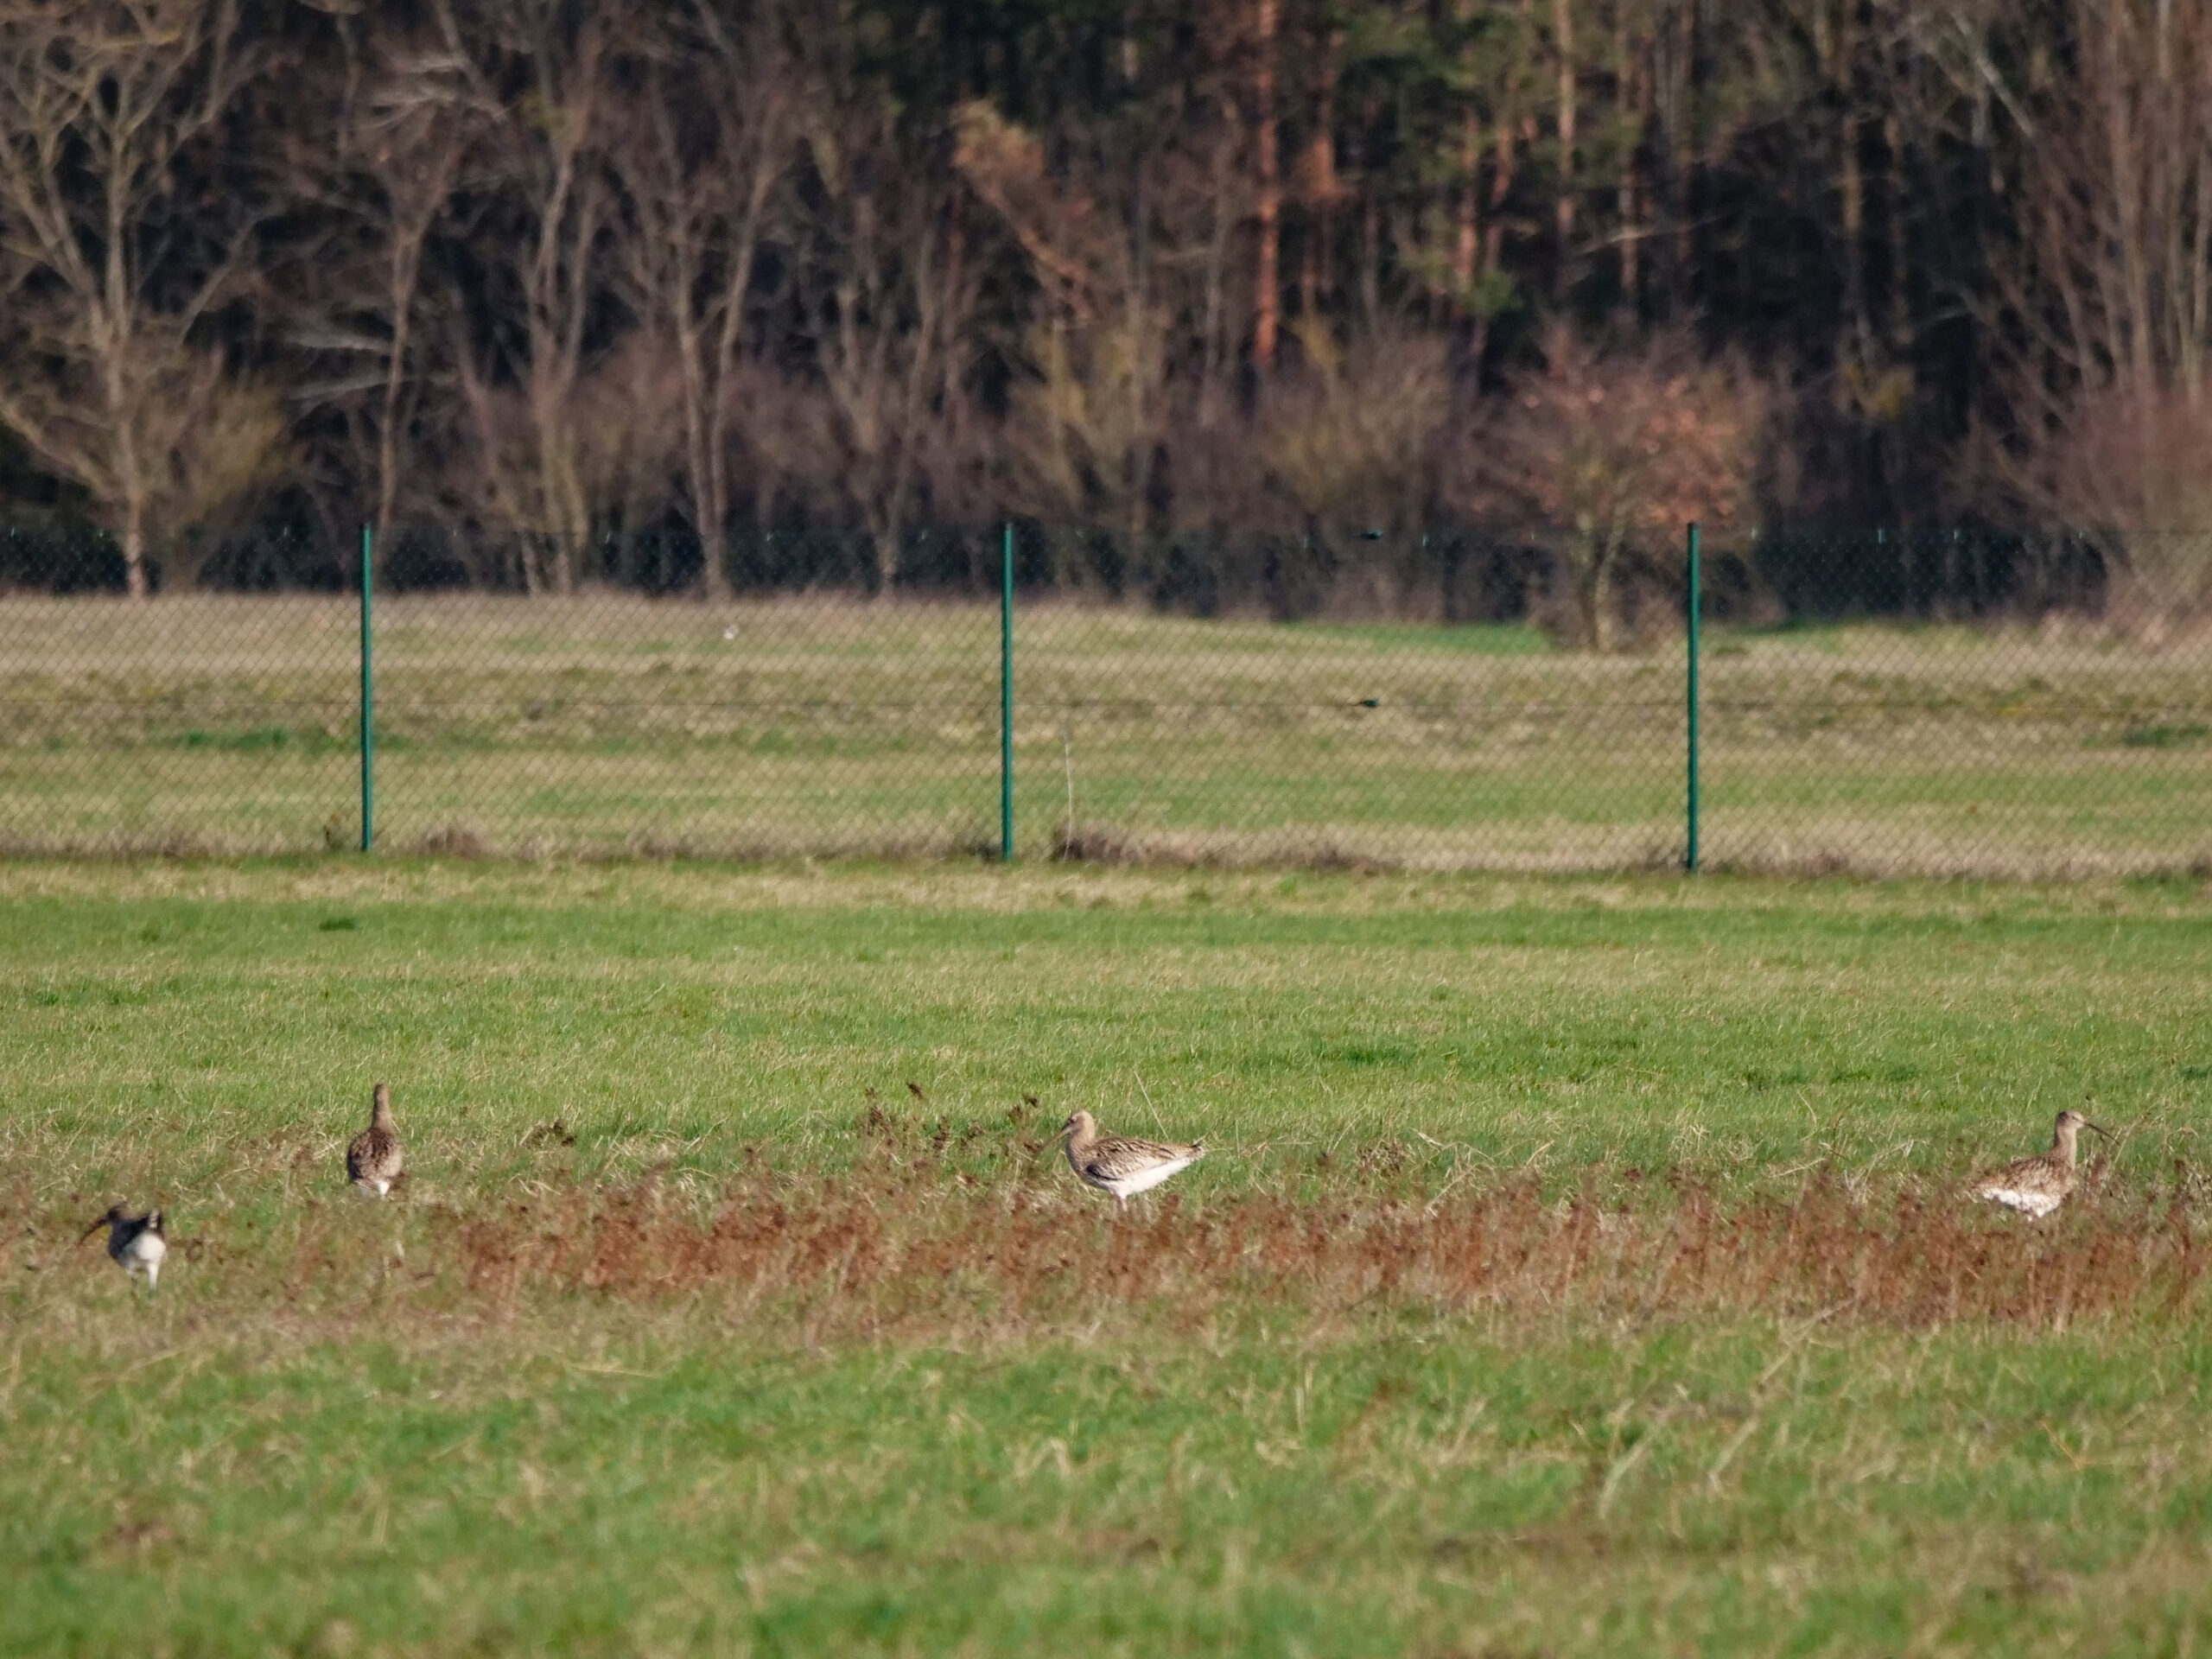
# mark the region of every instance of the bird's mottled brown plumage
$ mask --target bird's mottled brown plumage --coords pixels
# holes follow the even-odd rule
[[[109,1231],[107,1250],[111,1258],[130,1274],[144,1274],[149,1291],[154,1290],[167,1249],[161,1211],[156,1209],[140,1216],[133,1216],[119,1205],[112,1206],[89,1227],[83,1236],[88,1238],[105,1226]]]
[[[372,1123],[349,1146],[346,1162],[348,1181],[365,1192],[382,1198],[403,1173],[404,1155],[391,1109],[389,1084],[379,1082],[373,1088]]]
[[[2038,1219],[2057,1210],[2076,1185],[2076,1147],[2079,1131],[2085,1127],[2101,1134],[2104,1132],[2077,1112],[2069,1109],[2056,1115],[2052,1147],[2045,1153],[2018,1160],[1977,1182],[1976,1196],[2002,1205]]]
[[[1066,1137],[1066,1153],[1072,1169],[1084,1184],[1113,1195],[1120,1207],[1125,1210],[1128,1198],[1160,1184],[1205,1155],[1202,1140],[1185,1144],[1153,1142],[1137,1138],[1101,1135],[1090,1112],[1079,1109],[1070,1116],[1059,1133]]]

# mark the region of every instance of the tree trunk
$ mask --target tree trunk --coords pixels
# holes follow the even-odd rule
[[[1575,155],[1577,138],[1577,74],[1572,0],[1554,0],[1554,25],[1559,62],[1557,123],[1560,149],[1558,189],[1555,213],[1558,247],[1557,291],[1563,298],[1572,285],[1573,261],[1572,249],[1575,217]]]
[[[127,501],[122,540],[125,567],[127,594],[133,600],[144,600],[149,592],[145,567],[145,543],[143,502],[134,496]]]
[[[1257,0],[1257,62],[1255,71],[1257,209],[1259,232],[1255,286],[1255,315],[1253,353],[1255,367],[1263,372],[1272,368],[1279,332],[1280,188],[1274,57],[1281,0]]]
[[[1481,270],[1498,269],[1502,259],[1505,221],[1504,208],[1510,198],[1516,174],[1516,156],[1511,124],[1502,120],[1497,128],[1488,223],[1484,232]],[[1478,375],[1485,359],[1492,320],[1485,315],[1475,317],[1470,345],[1470,359]]]
[[[1617,537],[1598,532],[1592,525],[1580,524],[1573,531],[1570,544],[1570,578],[1580,642],[1585,648],[1601,655],[1608,652],[1612,645],[1607,620],[1611,568],[1615,557]]]
[[[1859,145],[1859,117],[1856,104],[1856,45],[1852,29],[1853,9],[1847,5],[1839,11],[1830,80],[1841,108],[1838,134],[1840,237],[1843,265],[1846,339],[1839,354],[1846,363],[1863,362],[1869,329],[1864,264],[1865,189]]]
[[[1629,139],[1623,148],[1620,188],[1620,280],[1623,306],[1630,315],[1640,315],[1641,251],[1643,207],[1639,174],[1639,156],[1649,123],[1646,109],[1649,78],[1643,68],[1641,42],[1630,39],[1624,22],[1619,28],[1617,50]]]
[[[1217,424],[1222,412],[1221,386],[1232,348],[1225,339],[1227,304],[1225,285],[1234,217],[1231,206],[1234,160],[1232,142],[1225,134],[1217,144],[1209,201],[1209,236],[1205,257],[1201,369],[1198,423],[1209,431]]]
[[[377,496],[373,522],[374,547],[380,551],[387,545],[396,510],[398,463],[398,426],[404,397],[414,278],[410,262],[404,282],[397,274],[400,261],[395,255],[393,337],[387,361],[382,415],[378,431]]]
[[[716,398],[728,396],[718,375],[711,385],[705,371],[703,335],[690,303],[689,285],[694,275],[690,261],[683,261],[675,296],[675,328],[683,397],[685,439],[695,525],[701,546],[702,595],[709,602],[720,603],[729,598],[729,584],[724,563],[728,510],[726,469],[716,450],[723,437],[711,405]]]
[[[1314,129],[1310,143],[1308,210],[1301,264],[1301,317],[1310,321],[1319,315],[1322,292],[1332,284],[1329,257],[1332,212],[1337,193],[1334,162],[1334,102],[1337,56],[1343,44],[1343,31],[1338,29],[1326,36]]]
[[[1471,107],[1463,112],[1460,160],[1463,180],[1458,196],[1452,272],[1458,292],[1453,297],[1456,307],[1465,313],[1473,289],[1480,245],[1478,196],[1480,159],[1480,130],[1477,115]]]

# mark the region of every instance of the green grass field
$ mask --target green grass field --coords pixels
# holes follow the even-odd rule
[[[2190,880],[2054,886],[1016,868],[367,861],[0,863],[0,1651],[27,1653],[2042,1654],[2184,1655],[2212,1643],[2212,893]],[[1073,1105],[1135,1133],[1209,1135],[1208,1160],[1119,1220],[1042,1143]],[[1962,1202],[1971,1171],[2041,1145],[2066,1104],[2114,1132],[2082,1195],[2040,1228]],[[399,1198],[378,1206],[343,1191],[342,1154],[378,1077],[391,1080],[413,1169]],[[115,1198],[165,1205],[175,1248],[150,1300],[78,1235]]]
[[[1684,659],[1681,643],[1608,658],[1555,652],[1529,629],[1204,620],[1038,602],[1020,608],[1015,629],[1017,846],[1033,857],[1065,842],[1095,860],[1517,871],[1666,868],[1683,855]],[[546,855],[938,855],[982,851],[999,839],[999,619],[988,608],[811,596],[719,607],[604,592],[563,601],[444,594],[379,600],[376,644],[379,834],[390,849]],[[1705,664],[1703,851],[1710,864],[1758,870],[2031,876],[2184,873],[2212,862],[2212,635],[2150,648],[2082,630],[1867,626],[1711,631]],[[359,835],[357,613],[342,597],[185,594],[137,607],[120,599],[0,596],[0,850],[267,854],[349,845]]]

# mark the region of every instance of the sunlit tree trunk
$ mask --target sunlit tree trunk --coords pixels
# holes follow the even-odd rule
[[[1263,372],[1273,366],[1279,335],[1281,194],[1275,84],[1275,54],[1280,17],[1280,0],[1256,0],[1255,92],[1256,124],[1255,157],[1258,232],[1255,296],[1254,363]]]

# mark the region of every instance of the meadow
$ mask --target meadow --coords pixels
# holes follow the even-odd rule
[[[1017,849],[1031,857],[1065,849],[1091,861],[1506,871],[1659,869],[1684,854],[1684,652],[1680,639],[1608,658],[1556,651],[1529,628],[1204,620],[1025,601],[1015,625]],[[808,595],[717,607],[607,592],[561,600],[434,593],[378,600],[378,833],[392,850],[714,856],[981,855],[999,841],[999,620],[991,607]],[[1703,666],[1704,858],[1712,866],[1763,871],[2035,876],[2182,874],[2212,861],[2212,635],[2147,644],[2060,620],[2042,627],[1865,624],[1709,630]],[[0,850],[252,855],[345,847],[359,838],[357,612],[338,596],[200,594],[160,600],[0,596]]]
[[[0,1650],[29,1653],[987,1653],[1534,1655],[1577,1652],[2186,1654],[2212,1640],[2212,1311],[2204,1279],[2212,1083],[2212,893],[2195,878],[2050,884],[1051,867],[316,859],[0,861]],[[1209,1135],[1209,1158],[1122,1217],[1075,1184],[1048,1137],[1077,1104],[1131,1133]],[[2039,1227],[1964,1200],[1972,1171],[2042,1145],[2069,1104],[2113,1131],[2075,1201]],[[382,1205],[344,1191],[341,1157],[377,1077],[391,1080],[412,1173]],[[149,1299],[79,1235],[114,1198],[167,1206],[175,1253]]]

